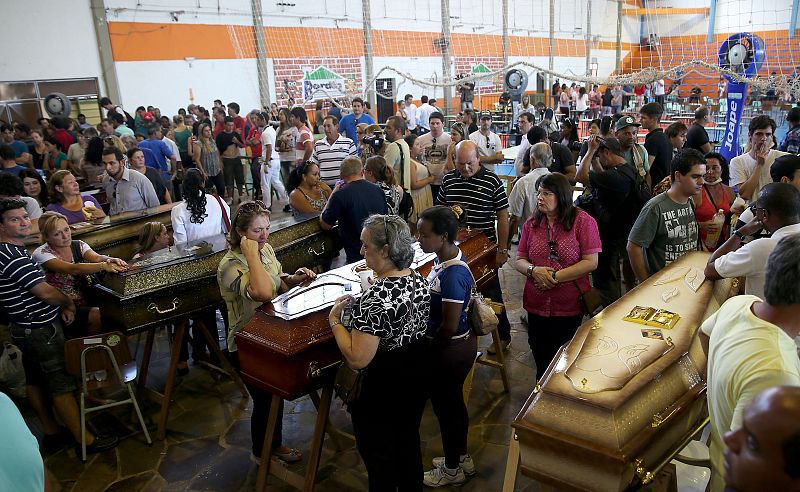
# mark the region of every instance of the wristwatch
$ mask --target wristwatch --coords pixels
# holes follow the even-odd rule
[[[526,273],[527,277],[532,277],[532,273],[534,268],[534,264],[533,266],[532,264],[527,267],[527,271]]]
[[[733,232],[733,235],[738,237],[739,239],[743,241],[744,240],[746,236],[739,230],[737,230]]]
[[[503,254],[507,254],[509,250],[507,249],[498,249],[497,252]]]

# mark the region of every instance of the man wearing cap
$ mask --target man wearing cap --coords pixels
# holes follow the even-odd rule
[[[495,168],[495,164],[500,163],[504,160],[502,143],[498,135],[490,130],[492,119],[490,112],[482,112],[480,116],[480,127],[478,131],[470,134],[469,139],[478,147],[480,163],[489,170],[494,172]]]
[[[606,306],[620,298],[622,294],[621,286],[620,261],[627,261],[626,247],[628,235],[640,211],[635,197],[636,173],[633,167],[626,163],[620,143],[615,137],[604,138],[592,135],[588,142],[588,149],[577,170],[576,181],[590,187],[592,191],[593,215],[597,222],[603,249],[599,256],[597,269],[592,274],[593,285],[597,288]],[[595,156],[600,165],[595,164]]]
[[[641,125],[631,116],[622,116],[616,123],[614,127],[615,135],[619,142],[623,151],[623,156],[628,164],[632,166],[647,183],[650,186],[657,183],[650,183],[649,170],[650,169],[648,153],[644,146],[637,143],[637,137],[638,129]]]

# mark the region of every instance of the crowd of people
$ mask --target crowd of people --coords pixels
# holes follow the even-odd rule
[[[24,353],[29,400],[43,424],[45,445],[58,446],[65,441],[44,397],[47,392],[73,439],[81,441],[74,391],[76,384],[64,369],[64,339],[102,331],[102,308],[85,295],[82,278],[101,271],[125,272],[130,262],[168,247],[217,235],[228,234],[229,252],[222,259],[217,274],[227,313],[227,354],[239,369],[235,335],[252,317],[257,307],[317,274],[308,267],[285,273],[268,242],[273,195],[299,220],[319,220],[322,229],[339,231],[347,264],[365,260],[376,282],[361,296],[338,299],[328,317],[333,334],[347,365],[367,370],[360,398],[348,407],[372,491],[460,485],[477,471],[467,446],[469,416],[460,390],[474,361],[477,337],[471,332],[466,315],[475,281],[455,240],[460,226],[480,231],[497,246],[498,267],[507,263],[526,278],[522,299],[529,342],[539,379],[564,343],[571,340],[588,311],[580,299],[596,288],[605,306],[691,250],[710,251],[707,279],[745,277],[745,295],[733,298],[702,325],[701,337],[708,359],[709,408],[712,422],[713,490],[722,490],[724,434],[796,394],[772,389],[747,406],[761,390],[800,383],[800,363],[792,340],[800,331],[800,107],[788,111],[789,132],[778,145],[773,117],[762,113],[748,122],[748,144],[731,162],[716,152],[705,128],[710,112],[704,106],[695,111],[695,122],[688,128],[682,122],[661,129],[665,111],[663,80],[646,103],[645,92],[576,88],[574,100],[565,84],[553,95],[553,108],[525,106],[515,122],[521,139],[509,188],[494,168],[504,162],[503,139],[494,131],[492,113],[475,111],[470,102],[447,132],[443,113],[424,95],[418,108],[409,94],[382,126],[368,113],[363,100],[354,98],[348,111],[315,112],[314,125],[309,125],[307,111],[299,106],[250,111],[245,117],[236,103],[215,102],[211,111],[191,104],[170,119],[155,108],[138,107],[133,116],[107,98],[100,105],[108,113],[95,128],[85,118],[41,120],[33,131],[26,124],[3,125],[0,145],[0,299],[10,319],[11,337]],[[106,217],[95,195],[82,192],[79,181],[96,182],[106,195],[109,216],[179,202],[171,210],[172,232],[156,221],[142,228],[135,256],[128,260],[97,254],[84,242],[71,239],[71,224]],[[441,426],[444,454],[426,471],[421,462],[419,424],[429,399]],[[260,460],[271,394],[248,384],[254,402],[251,422],[253,459]],[[414,239],[437,260],[426,279],[412,269]],[[279,425],[271,453],[285,462],[300,461],[302,453],[283,444]],[[499,350],[509,351],[512,330],[506,313],[498,315]],[[117,437],[87,434],[88,452],[100,451],[117,445]],[[502,305],[504,296],[497,275],[482,293]],[[579,135],[574,109],[592,117],[588,135]],[[37,228],[43,244],[31,256],[23,241]],[[637,114],[621,113],[625,97],[642,96]],[[206,358],[203,342],[192,339],[192,357]],[[188,346],[181,347],[179,371],[188,371]],[[200,314],[195,321],[215,327],[214,312]],[[584,192],[574,200],[574,185],[583,185]]]

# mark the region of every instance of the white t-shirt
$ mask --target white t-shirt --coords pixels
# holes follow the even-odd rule
[[[654,84],[654,94],[657,96],[666,94],[665,93],[665,83],[663,79],[658,79]]]
[[[756,296],[764,300],[764,292],[765,272],[768,258],[781,238],[800,233],[800,224],[795,224],[778,229],[769,238],[759,238],[749,242],[738,249],[716,259],[713,266],[723,278],[746,277],[745,294]]]
[[[517,149],[517,155],[514,162],[515,172],[518,177],[523,175],[522,171],[524,160],[525,154],[530,152],[531,145],[527,138],[524,135],[520,144]]]
[[[417,125],[417,107],[412,102],[411,104],[407,104],[404,110],[407,116],[408,120],[407,126],[409,130],[414,130]]]
[[[173,231],[173,235],[175,243],[183,243],[221,234],[226,233],[226,227],[223,223],[223,219],[222,208],[220,208],[220,201],[230,221],[230,209],[228,205],[223,199],[219,201],[212,195],[206,193],[206,215],[202,223],[192,223],[190,220],[191,215],[187,207],[186,201],[182,201],[171,210],[171,219]]]
[[[166,137],[161,138],[167,145],[170,149],[175,157],[177,162],[181,162],[181,158],[179,150],[177,144],[172,140]]]
[[[34,198],[27,196],[20,196],[19,198],[25,202],[25,209],[29,216],[29,220],[35,220],[40,218],[42,214],[42,209],[39,204]]]
[[[540,177],[551,173],[547,168],[536,168],[517,180],[514,184],[512,191],[509,197],[509,206],[508,213],[520,218],[520,225],[534,212],[538,197],[538,192],[536,188],[536,183]],[[510,234],[514,234],[513,230]]]
[[[755,316],[750,307],[760,299],[753,296],[741,295],[728,300],[701,325],[702,332],[710,337],[707,370],[708,405],[711,424],[710,457],[712,464],[711,490],[721,492],[724,488],[723,469],[723,453],[725,446],[722,437],[726,432],[741,427],[743,410],[757,394],[767,388],[782,385],[800,386],[800,362],[794,340],[778,327]]]
[[[589,106],[589,97],[587,93],[581,96],[579,95],[576,100],[576,111],[583,112],[587,110]]]
[[[33,260],[39,265],[42,265],[48,261],[55,259],[59,259],[52,251],[51,247],[46,243],[45,243],[35,249],[31,256]],[[85,242],[78,240],[79,248],[82,258],[88,251],[92,251],[91,247]]]
[[[483,135],[479,130],[469,134],[469,139],[477,146],[480,156],[493,156],[495,153],[504,150],[499,136],[495,133],[490,131],[488,135]],[[493,172],[495,171],[495,164],[482,163],[484,167]]]
[[[423,160],[431,174],[435,176],[434,185],[441,185],[441,178],[446,171],[447,150],[452,141],[450,133],[443,133],[437,137],[433,137],[432,132],[428,132],[417,139],[423,150]]]
[[[280,162],[280,158],[278,154],[276,145],[277,135],[276,131],[271,125],[267,125],[263,131],[261,137],[261,141],[263,146],[262,155],[266,155],[266,146],[271,146],[270,162],[274,164]]]
[[[417,125],[425,129],[430,130],[429,121],[430,115],[436,110],[426,102],[416,109]]]
[[[732,158],[730,165],[730,187],[738,187],[752,176],[757,167],[756,160],[748,153]],[[756,200],[761,189],[772,181],[770,173],[770,169],[775,160],[779,157],[788,154],[774,149],[769,152],[765,160],[765,164],[761,168],[758,182],[748,203],[752,203]]]

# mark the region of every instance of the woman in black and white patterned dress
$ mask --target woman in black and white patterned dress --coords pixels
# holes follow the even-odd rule
[[[334,336],[347,364],[356,369],[366,368],[359,399],[349,405],[357,446],[368,472],[370,491],[398,490],[405,491],[422,490],[422,469],[419,428],[425,401],[423,357],[425,353],[424,337],[430,310],[430,297],[428,283],[424,277],[410,268],[414,256],[413,239],[406,221],[396,216],[372,215],[365,221],[361,235],[361,253],[375,274],[375,283],[357,299],[347,296],[338,299],[330,313],[329,320]],[[349,303],[353,309],[348,327],[341,324],[341,312]]]

